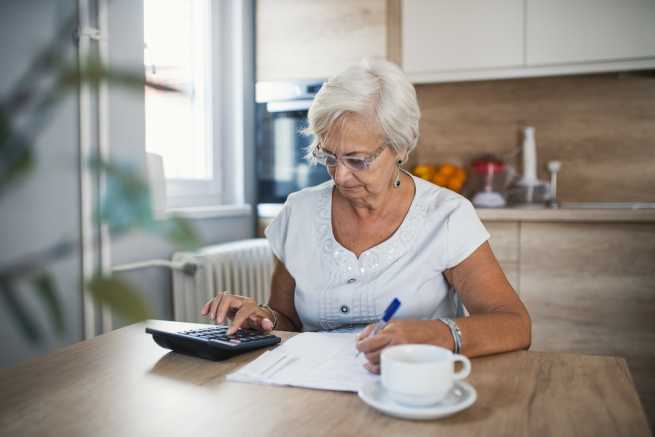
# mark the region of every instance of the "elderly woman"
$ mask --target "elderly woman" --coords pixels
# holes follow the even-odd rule
[[[388,345],[407,343],[424,343],[438,345],[471,357],[528,348],[531,340],[531,322],[526,309],[508,282],[487,241],[489,236],[469,201],[457,194],[406,173],[401,167],[417,144],[420,113],[414,88],[397,66],[384,60],[366,60],[327,81],[317,95],[309,111],[307,132],[313,136],[309,159],[326,167],[331,181],[290,194],[280,214],[265,231],[275,257],[269,305],[258,305],[253,299],[222,292],[205,304],[201,313],[220,323],[232,318],[231,333],[241,326],[264,330],[317,331],[369,326],[360,333],[357,349],[365,353],[369,371],[379,372],[380,351]],[[394,318],[376,337],[369,334],[391,300],[396,297],[403,303]]]

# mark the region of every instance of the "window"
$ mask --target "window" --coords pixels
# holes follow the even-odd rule
[[[212,104],[214,97],[212,86],[213,80],[211,12],[211,0],[144,0],[144,61],[147,80],[173,86],[181,90],[181,94],[169,93],[145,88],[146,151],[162,156],[166,181],[168,207],[179,207],[218,204],[222,202],[221,180],[218,166],[220,150],[218,138],[213,131],[216,107]]]

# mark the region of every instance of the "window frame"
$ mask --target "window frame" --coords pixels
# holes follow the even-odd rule
[[[204,91],[209,96],[204,101],[204,107],[200,108],[205,115],[203,134],[210,145],[212,178],[207,180],[198,179],[166,178],[166,210],[178,210],[186,208],[213,207],[224,205],[243,204],[245,198],[234,191],[227,182],[233,179],[235,173],[231,164],[238,164],[229,158],[236,153],[230,149],[244,146],[235,142],[228,142],[237,126],[230,125],[232,116],[224,110],[235,97],[241,93],[236,89],[232,93],[226,92],[225,84],[230,75],[225,72],[235,48],[230,45],[243,43],[241,38],[233,38],[235,32],[241,30],[240,26],[230,25],[235,6],[228,2],[207,0],[208,12],[205,16],[207,30],[204,37],[208,39],[202,54],[207,61],[202,72],[194,71],[194,75],[202,74]],[[203,104],[194,100],[194,106]],[[243,160],[238,165],[243,166]],[[194,13],[194,20],[198,17]]]

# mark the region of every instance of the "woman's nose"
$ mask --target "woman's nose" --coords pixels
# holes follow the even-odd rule
[[[338,159],[336,166],[333,167],[333,177],[336,183],[339,185],[344,181],[346,181],[351,175],[350,170]]]

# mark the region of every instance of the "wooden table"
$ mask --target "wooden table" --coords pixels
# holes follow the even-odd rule
[[[157,346],[144,331],[146,323],[123,328],[89,341],[82,342],[14,368],[0,371],[0,435],[106,436],[181,435],[308,436],[493,436],[497,435],[556,436],[647,436],[651,433],[625,361],[621,358],[552,353],[519,352],[474,359],[472,375],[468,379],[478,391],[478,400],[471,408],[447,419],[425,422],[400,420],[385,416],[363,403],[356,394],[225,382],[224,375],[262,353],[257,351],[222,362],[213,362],[172,353]],[[152,326],[169,326],[175,322],[149,321]],[[193,324],[176,324],[181,330]],[[285,339],[293,333],[278,332]]]

